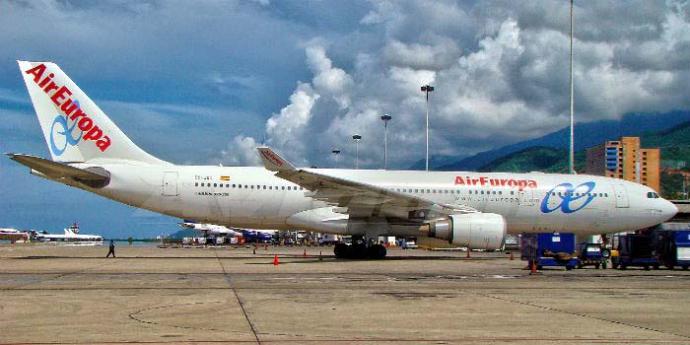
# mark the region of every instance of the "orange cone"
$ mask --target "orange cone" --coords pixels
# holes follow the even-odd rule
[[[278,266],[280,264],[279,259],[277,253],[275,256],[274,254],[273,264],[274,266]]]
[[[537,274],[537,265],[535,260],[532,260],[531,263],[530,267],[531,271],[530,274]]]
[[[305,248],[303,252],[303,257],[307,257],[307,252]]]

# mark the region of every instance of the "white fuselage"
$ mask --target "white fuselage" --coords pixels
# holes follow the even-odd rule
[[[600,176],[533,173],[526,174],[510,173],[444,172],[328,169],[309,169],[309,170],[410,194],[442,204],[470,206],[482,212],[500,214],[505,218],[509,233],[534,232],[570,232],[583,235],[628,231],[650,227],[665,221],[677,211],[674,205],[657,195],[648,187],[634,183]],[[208,223],[247,228],[266,229],[298,229],[341,234],[353,233],[353,228],[347,226],[348,217],[333,207],[309,197],[309,191],[276,176],[262,167],[169,166],[118,162],[98,164],[111,173],[110,183],[104,188],[87,190],[121,202],[176,217]],[[392,227],[385,232],[391,235],[412,235],[411,230]],[[78,164],[82,169],[96,164]]]

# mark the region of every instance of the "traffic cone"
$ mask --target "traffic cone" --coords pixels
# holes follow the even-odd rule
[[[530,270],[531,268],[530,274],[537,274],[537,265],[535,260],[532,260],[530,266]]]
[[[307,257],[307,252],[305,248],[303,252],[303,257]]]
[[[273,264],[274,266],[278,266],[280,264],[279,259],[277,253],[275,256],[274,254]]]
[[[510,252],[510,256],[509,260],[512,260],[510,261],[514,260],[514,255],[512,251]]]

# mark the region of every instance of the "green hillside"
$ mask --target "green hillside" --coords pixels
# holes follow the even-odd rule
[[[567,173],[568,167],[568,157],[567,150],[544,147],[531,147],[499,158],[485,165],[478,170],[483,171],[506,172],[524,172],[537,171],[557,173]],[[690,122],[685,122],[673,128],[657,133],[649,133],[641,136],[641,142],[643,147],[653,148],[657,147],[661,148],[661,160],[666,161],[686,162],[687,166],[682,169],[690,171]],[[675,175],[661,174],[662,194],[672,198],[678,193],[683,179]],[[581,172],[585,170],[586,150],[576,152],[575,162],[577,171]]]
[[[567,173],[568,169],[568,155],[567,150],[544,147],[532,147],[508,155],[497,159],[479,169],[480,171],[507,172],[524,172],[537,171],[557,173]],[[576,152],[575,159],[575,166],[577,171],[583,171],[585,167],[585,162],[586,156],[584,151]]]

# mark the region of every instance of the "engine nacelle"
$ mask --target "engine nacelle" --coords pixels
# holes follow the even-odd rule
[[[502,248],[507,230],[507,225],[504,217],[498,214],[488,213],[469,213],[465,214],[450,215],[446,218],[429,223],[427,236],[447,240],[452,244],[469,248],[470,249],[482,249],[493,250]]]

